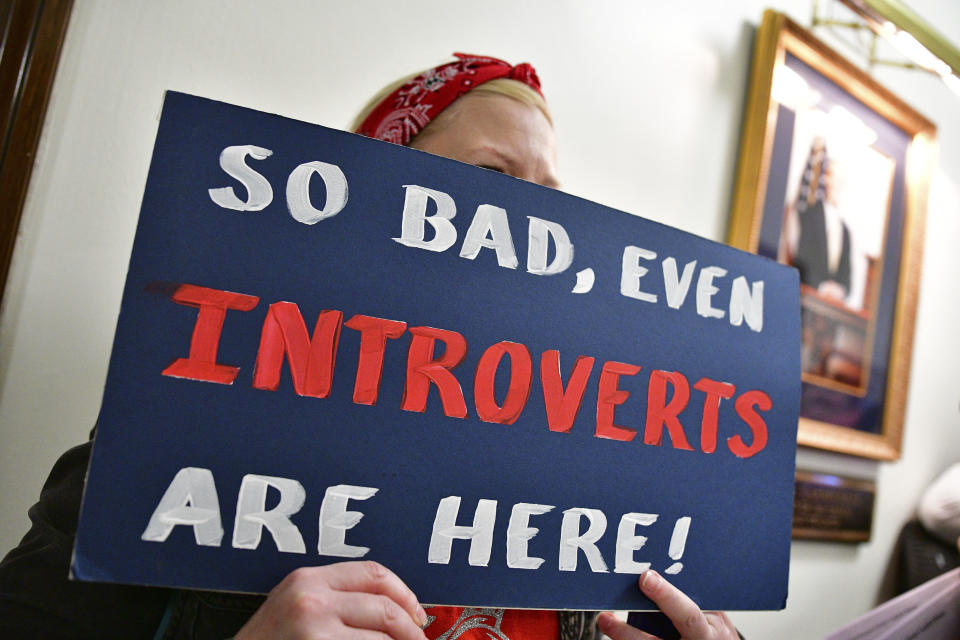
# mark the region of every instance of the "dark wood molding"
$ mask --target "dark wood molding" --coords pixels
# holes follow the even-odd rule
[[[0,302],[5,287],[22,211],[38,144],[73,1],[69,0],[0,0],[0,108]]]

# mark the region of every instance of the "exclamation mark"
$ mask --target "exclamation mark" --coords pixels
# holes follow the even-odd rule
[[[683,568],[683,564],[679,561],[684,552],[691,521],[691,517],[681,517],[676,522],[669,546],[668,553],[669,557],[675,561],[670,567],[665,570],[665,573],[672,575],[678,574]]]

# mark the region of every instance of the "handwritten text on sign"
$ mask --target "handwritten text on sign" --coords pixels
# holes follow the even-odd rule
[[[169,94],[134,247],[81,523],[74,573],[83,578],[265,592],[295,566],[351,558],[376,558],[398,572],[426,602],[564,608],[643,608],[644,599],[616,574],[636,574],[652,566],[671,574],[707,608],[775,608],[783,605],[788,550],[799,336],[795,273],[765,260],[544,188],[422,153],[179,94]],[[107,501],[122,507],[124,537],[96,517]],[[750,567],[743,585],[716,583],[716,576],[732,565]],[[117,494],[118,479],[138,487],[139,499]],[[108,538],[125,562],[100,550]],[[224,544],[224,522],[232,522],[231,538]],[[762,568],[745,560],[764,556]]]

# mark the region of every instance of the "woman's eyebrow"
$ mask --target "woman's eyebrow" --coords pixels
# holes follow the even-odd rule
[[[475,166],[517,177],[516,170],[517,163],[510,154],[506,153],[495,147],[488,145],[484,145],[474,150],[469,156],[474,156],[469,162]],[[549,188],[559,189],[561,182],[551,173],[544,176],[542,180],[538,179],[533,180],[533,182]],[[489,163],[487,153],[505,166],[499,167]],[[484,154],[483,158],[479,159],[475,157],[478,154]]]
[[[517,163],[513,160],[511,156],[497,148],[489,145],[484,145],[476,149],[476,153],[481,154],[490,154],[506,166],[506,170],[498,169],[505,173],[511,173],[515,168]],[[483,160],[479,160],[475,163],[479,166]]]

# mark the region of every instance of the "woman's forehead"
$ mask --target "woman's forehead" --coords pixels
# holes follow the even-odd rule
[[[496,169],[514,176],[548,186],[557,186],[556,161],[556,141],[552,126],[539,109],[507,96],[489,93],[477,93],[464,95],[433,121],[412,144],[415,148],[469,163]]]

